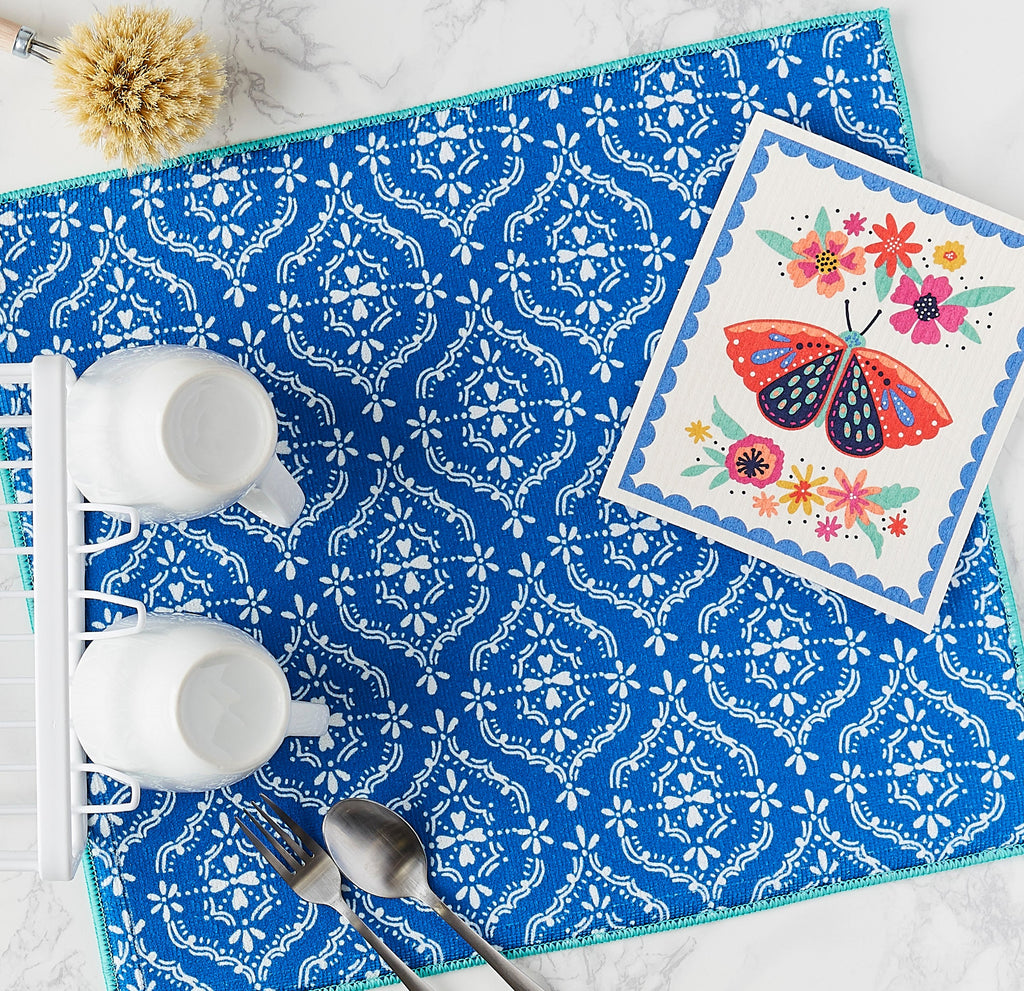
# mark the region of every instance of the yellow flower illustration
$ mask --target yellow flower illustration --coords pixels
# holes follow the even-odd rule
[[[948,271],[954,271],[961,267],[965,264],[964,245],[955,241],[948,241],[943,244],[936,246],[933,255],[933,261]]]
[[[698,444],[708,439],[712,436],[712,432],[708,426],[703,424],[701,420],[694,420],[689,426],[685,428],[686,432],[693,440],[694,444]]]
[[[815,469],[811,465],[807,466],[806,477],[802,475],[797,465],[792,465],[791,468],[795,481],[778,481],[776,485],[789,491],[780,498],[781,503],[786,504],[789,513],[793,514],[801,507],[807,517],[811,515],[816,505],[823,505],[824,499],[812,490],[828,481],[827,476],[812,478]]]

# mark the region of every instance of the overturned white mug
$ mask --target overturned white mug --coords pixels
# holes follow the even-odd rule
[[[272,524],[289,527],[299,517],[305,500],[300,487],[276,457],[277,419],[271,399],[256,377],[232,360],[205,349],[167,345],[123,349],[100,358],[80,376],[68,396],[68,472],[89,501],[135,507],[142,519],[157,522],[192,519],[214,513],[236,502]]]
[[[95,640],[87,647],[73,675],[70,691],[72,725],[90,759],[135,779],[142,788],[175,791],[206,791],[236,782],[261,766],[280,746],[286,735],[320,736],[327,730],[329,711],[324,704],[292,700],[286,679],[273,655],[246,633],[220,621],[189,614],[149,614],[141,631]]]

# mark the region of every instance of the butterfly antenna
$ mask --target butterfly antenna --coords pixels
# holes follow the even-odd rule
[[[873,317],[861,333],[863,337],[873,325],[877,320],[882,313],[882,310],[878,309]],[[849,324],[849,316],[847,312],[847,321]]]
[[[850,333],[853,333],[851,321],[850,316],[850,302],[848,298],[844,299],[845,309],[845,314],[847,326]]]

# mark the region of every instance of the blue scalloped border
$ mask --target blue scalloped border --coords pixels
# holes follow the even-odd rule
[[[880,596],[920,614],[924,614],[950,539],[963,515],[964,508],[1006,400],[1015,383],[1024,360],[1024,326],[1017,333],[1018,350],[1005,361],[1006,377],[993,388],[994,404],[982,416],[982,432],[970,443],[970,459],[960,468],[961,487],[949,498],[950,515],[939,523],[936,543],[928,551],[929,568],[918,580],[918,597],[899,585],[886,586],[874,575],[858,575],[853,567],[844,563],[830,564],[825,554],[817,550],[804,551],[791,539],[777,540],[764,528],[749,529],[741,519],[733,516],[721,517],[711,505],[692,505],[684,495],[665,495],[654,483],[635,485],[632,479],[645,465],[644,449],[655,440],[655,423],[666,413],[666,395],[676,386],[677,370],[687,358],[686,342],[699,330],[698,314],[711,302],[708,288],[718,280],[722,272],[721,260],[732,250],[733,232],[745,219],[744,203],[757,192],[757,177],[769,164],[768,148],[775,145],[789,158],[803,157],[817,170],[832,168],[838,177],[848,181],[860,180],[869,191],[887,191],[899,204],[914,201],[927,214],[941,213],[955,226],[971,225],[980,237],[998,236],[1007,248],[1024,248],[1023,235],[864,168],[765,128],[755,149],[679,331],[627,463],[618,482],[619,488],[750,540]]]

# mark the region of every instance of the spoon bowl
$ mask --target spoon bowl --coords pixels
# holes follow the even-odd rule
[[[502,978],[514,991],[546,991],[541,986],[505,957],[460,916],[451,910],[430,888],[426,851],[416,831],[401,815],[381,804],[368,799],[350,798],[336,803],[325,816],[323,830],[326,844],[333,859],[350,882],[373,895],[391,898],[411,898],[431,908],[468,943]]]
[[[352,883],[373,895],[390,898],[410,897],[422,902],[428,902],[432,894],[429,886],[427,856],[419,836],[406,820],[383,805],[367,799],[345,799],[331,808],[324,821],[324,833],[329,851],[337,863],[347,863],[351,869],[344,872]]]

